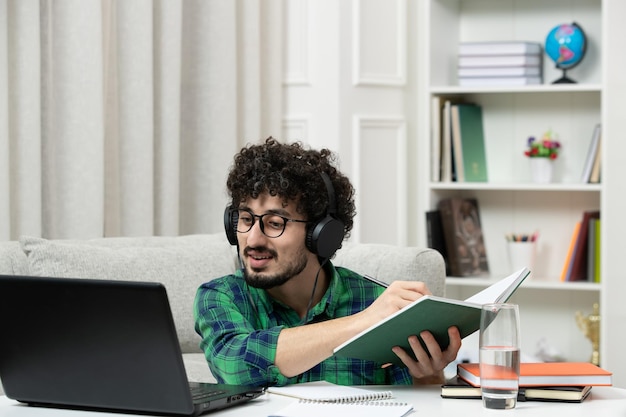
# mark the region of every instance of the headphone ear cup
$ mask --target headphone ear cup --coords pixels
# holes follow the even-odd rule
[[[307,231],[305,243],[307,248],[312,252],[323,258],[329,258],[333,256],[336,251],[340,248],[344,237],[344,226],[343,222],[329,215],[327,216],[310,227],[308,231]]]
[[[236,229],[236,225],[238,221],[238,215],[237,211],[232,210],[232,206],[227,206],[224,212],[224,226],[226,235],[228,242],[232,245],[237,245],[238,242],[237,237]]]

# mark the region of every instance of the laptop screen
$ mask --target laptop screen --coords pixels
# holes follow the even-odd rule
[[[22,402],[59,406],[188,415],[194,414],[194,407],[165,287],[157,283],[80,279],[0,276],[0,316],[3,322],[3,340],[0,344],[0,375],[7,396]]]

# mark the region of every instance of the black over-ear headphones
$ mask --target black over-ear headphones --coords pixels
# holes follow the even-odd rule
[[[335,191],[331,181],[327,173],[321,171],[321,176],[326,186],[328,197],[328,204],[325,217],[318,221],[310,225],[307,231],[305,243],[308,249],[322,258],[330,258],[341,246],[344,236],[344,223],[336,217],[337,209],[337,205]]]
[[[321,172],[321,176],[326,187],[329,201],[325,217],[309,225],[307,231],[305,242],[306,247],[312,252],[323,258],[329,258],[339,249],[344,238],[344,223],[336,217],[337,209],[337,203],[334,188],[328,174]],[[237,212],[231,210],[231,206],[227,206],[224,212],[224,224],[226,235],[230,244],[235,245],[238,243],[236,230],[237,216]]]
[[[228,240],[231,245],[238,245],[236,226],[238,222],[238,213],[236,210],[232,210],[232,206],[230,205],[225,208],[224,214],[224,226],[226,235]]]

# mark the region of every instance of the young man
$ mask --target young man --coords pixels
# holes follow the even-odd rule
[[[406,366],[398,366],[333,356],[333,349],[355,335],[429,292],[424,282],[395,281],[386,289],[345,268],[335,267],[329,260],[352,228],[355,211],[354,190],[348,178],[334,167],[334,155],[326,149],[319,151],[307,149],[300,144],[282,144],[270,137],[264,144],[245,147],[235,157],[227,182],[232,205],[225,211],[225,227],[230,243],[237,245],[241,269],[234,274],[213,280],[202,285],[197,292],[195,303],[196,330],[202,338],[201,345],[214,376],[222,383],[267,386],[324,380],[343,385],[437,383],[443,382],[443,368],[455,359],[462,342],[456,327],[449,328],[450,344],[443,352],[429,332],[420,333],[429,351],[423,349],[415,335],[409,339],[416,361],[400,347],[392,348]]]

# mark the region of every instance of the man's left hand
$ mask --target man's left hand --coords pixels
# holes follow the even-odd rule
[[[461,338],[458,329],[454,326],[447,329],[450,341],[448,346],[443,352],[431,332],[425,331],[419,334],[428,349],[424,349],[419,341],[417,336],[410,336],[408,340],[410,345],[417,360],[415,360],[403,349],[397,346],[392,349],[393,351],[407,367],[416,384],[431,384],[444,382],[444,375],[443,371],[446,366],[456,359],[459,350],[461,346]]]

